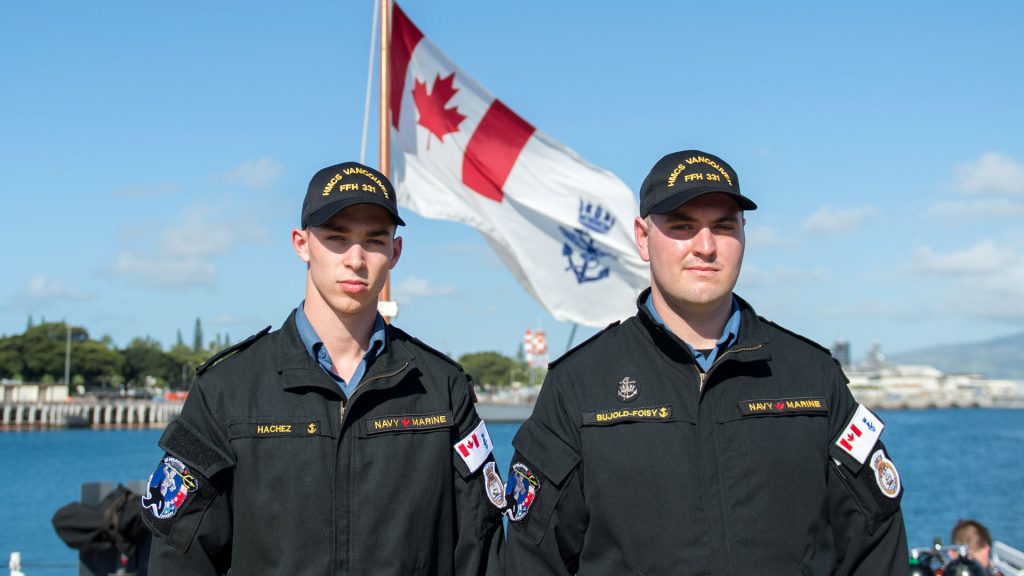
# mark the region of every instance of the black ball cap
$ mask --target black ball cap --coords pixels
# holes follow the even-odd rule
[[[724,193],[733,197],[742,210],[754,210],[758,207],[753,201],[741,194],[737,174],[727,163],[717,156],[697,150],[686,150],[669,154],[660,159],[651,170],[640,188],[640,214],[642,218],[652,213],[659,214],[671,212],[684,203],[698,196],[710,193]]]
[[[387,177],[376,170],[357,162],[345,162],[321,169],[312,178],[309,184],[302,208],[301,219],[301,227],[320,226],[329,220],[342,209],[358,204],[374,204],[383,207],[391,216],[397,225],[405,225],[398,212],[397,199],[394,187]]]

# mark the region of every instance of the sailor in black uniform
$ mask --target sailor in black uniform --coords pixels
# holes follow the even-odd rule
[[[306,298],[277,331],[265,330],[201,365],[180,417],[169,425],[158,443],[165,452],[142,499],[143,516],[155,535],[150,564],[150,575],[265,574],[311,575],[428,574],[500,574],[504,496],[486,427],[475,411],[473,390],[459,365],[384,320],[377,312],[378,294],[403,248],[395,227],[402,225],[392,184],[376,170],[351,162],[324,168],[312,177],[303,206],[300,227],[291,232],[293,248],[306,267]]]
[[[756,209],[754,202],[741,194],[736,171],[715,155],[691,150],[666,155],[653,168],[640,189],[640,216],[634,223],[637,250],[651,268],[651,287],[639,296],[637,316],[608,328],[552,364],[534,410],[514,439],[515,452],[507,478],[509,528],[506,555],[508,574],[667,575],[886,575],[907,573],[908,555],[900,501],[903,492],[899,474],[880,438],[884,423],[852,398],[841,369],[825,349],[758,316],[750,305],[733,293],[744,253],[744,212]]]

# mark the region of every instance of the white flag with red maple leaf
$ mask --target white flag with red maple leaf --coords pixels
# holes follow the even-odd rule
[[[523,287],[557,319],[598,327],[633,314],[635,296],[648,284],[647,269],[635,251],[631,221],[638,212],[633,192],[616,176],[589,163],[568,148],[540,132],[481,87],[430,42],[395,3],[393,10],[390,58],[391,179],[396,186],[400,204],[425,217],[457,221],[473,226],[482,234]]]

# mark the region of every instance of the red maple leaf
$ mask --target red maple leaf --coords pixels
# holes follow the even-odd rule
[[[419,113],[418,124],[424,126],[435,136],[443,142],[443,135],[458,131],[458,126],[467,117],[458,111],[456,106],[447,109],[446,105],[458,90],[453,87],[454,71],[443,79],[437,74],[432,91],[428,92],[426,83],[415,80],[413,94],[414,101]]]

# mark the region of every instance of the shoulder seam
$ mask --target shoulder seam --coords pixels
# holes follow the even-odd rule
[[[432,347],[421,340],[413,336],[401,329],[392,325],[389,328],[399,334],[406,338],[417,346],[437,357],[441,360],[451,365],[461,371],[463,371],[463,368],[458,362],[442,352]]]
[[[567,351],[557,358],[548,364],[548,369],[554,368],[558,364],[584,347],[591,342],[595,340],[609,330],[621,324],[622,320],[616,320],[608,325],[604,328],[593,335]]]
[[[809,338],[784,327],[770,320],[768,320],[760,316],[757,317],[762,321],[766,323],[778,330],[803,342],[825,353],[830,357],[832,356],[831,350]]]
[[[238,343],[221,350],[196,367],[196,375],[201,375],[229,356],[245,349],[270,332],[272,326],[268,326]]]

